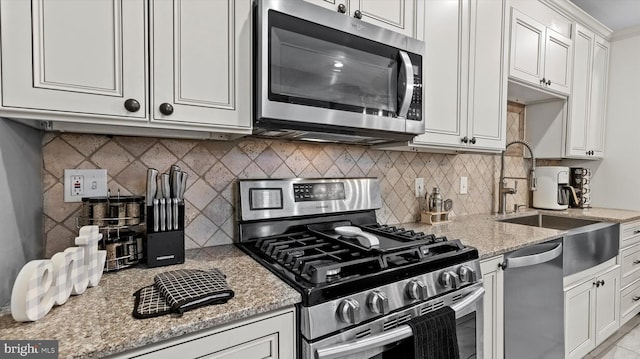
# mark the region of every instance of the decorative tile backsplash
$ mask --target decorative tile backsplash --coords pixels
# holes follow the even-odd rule
[[[99,135],[47,133],[43,140],[44,231],[47,257],[72,245],[77,232],[76,220],[81,204],[63,202],[63,170],[70,168],[103,168],[108,170],[108,186],[113,194],[119,190],[122,195],[145,195],[146,168],[151,167],[167,173],[171,165],[176,164],[190,175],[186,195],[186,249],[232,243],[235,233],[236,180],[245,178],[338,177],[378,177],[381,184],[383,206],[377,213],[379,221],[390,224],[418,221],[426,200],[414,197],[415,178],[424,177],[427,192],[438,185],[445,198],[450,198],[454,201],[453,215],[485,213],[495,212],[497,205],[496,191],[500,168],[500,155],[462,154],[456,155],[384,151],[362,146],[334,144],[320,144],[249,138],[232,141],[209,141]],[[520,156],[506,156],[506,176],[525,178],[529,163]],[[522,124],[518,111],[509,107],[509,136],[522,136]],[[523,189],[509,199],[508,208],[512,208],[514,203],[527,204],[526,178],[517,188]],[[467,195],[458,195],[460,176],[467,176],[469,182]]]

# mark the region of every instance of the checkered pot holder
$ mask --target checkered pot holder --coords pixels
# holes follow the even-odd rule
[[[154,284],[140,289],[133,295],[136,297],[132,316],[139,319],[159,316],[171,313],[180,315],[186,311],[210,304],[218,304],[225,303],[234,296],[234,292],[227,285],[224,274],[216,269],[209,271],[184,269],[161,273],[154,277]]]

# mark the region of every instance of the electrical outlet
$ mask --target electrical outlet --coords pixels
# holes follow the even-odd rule
[[[468,194],[468,178],[463,176],[461,177],[460,178],[460,186],[459,191],[461,195],[466,194]]]
[[[81,202],[83,197],[92,197],[107,196],[107,169],[64,169],[64,202]]]
[[[424,178],[416,178],[415,183],[415,194],[417,198],[420,198],[424,196]]]

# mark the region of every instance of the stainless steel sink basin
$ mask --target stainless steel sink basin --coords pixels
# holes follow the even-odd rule
[[[499,220],[501,222],[553,229],[567,231],[563,238],[563,275],[566,276],[577,273],[602,263],[618,255],[619,251],[619,225],[615,223],[601,222],[582,219],[541,214],[530,215]]]
[[[535,214],[526,216],[503,219],[498,221],[502,222],[526,225],[559,230],[569,230],[595,224],[600,222],[568,217],[563,217],[540,214]]]

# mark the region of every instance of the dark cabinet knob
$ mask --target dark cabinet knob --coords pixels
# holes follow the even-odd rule
[[[136,112],[140,110],[140,104],[137,100],[133,99],[127,99],[124,104],[125,109],[130,112]]]
[[[549,80],[545,83],[549,86],[551,85],[551,81]]]
[[[461,140],[461,142],[466,144],[467,142],[468,144],[469,140],[467,136],[464,136]]]
[[[540,80],[540,83],[544,85],[545,83],[546,85],[546,80],[547,79],[543,78]]]
[[[356,10],[354,13],[354,17],[358,19],[361,19],[362,18],[362,14],[360,10]]]
[[[504,270],[507,268],[507,262],[505,261],[503,262],[502,262],[498,264],[498,268]]]
[[[344,4],[340,4],[338,5],[338,9],[337,11],[342,14],[345,14],[346,12],[346,6]]]
[[[164,115],[170,115],[173,113],[174,109],[172,105],[168,103],[162,103],[159,107],[159,111]]]
[[[476,144],[476,138],[474,137],[472,137],[470,141],[471,144]]]

